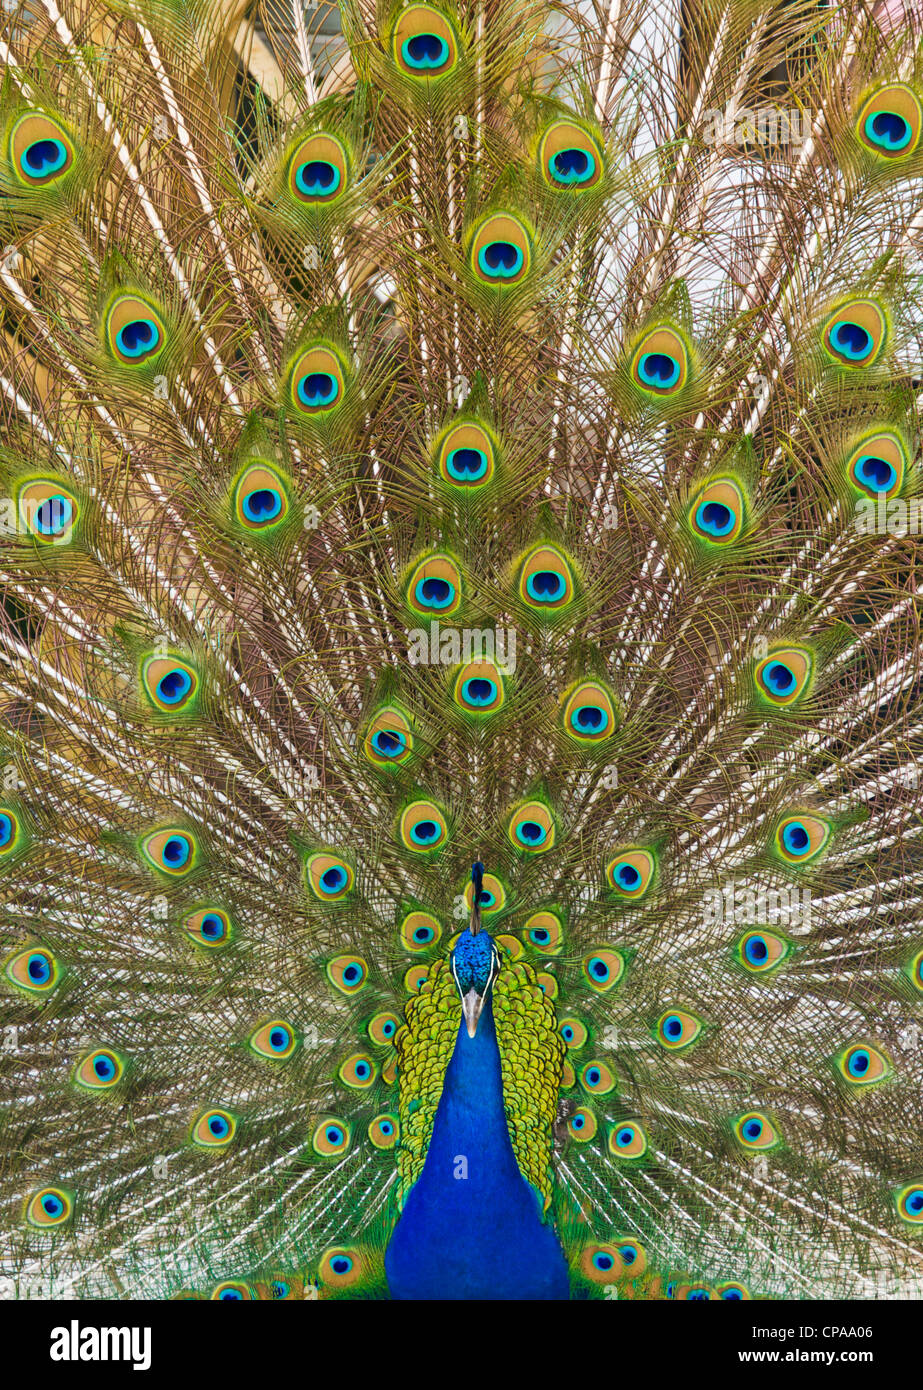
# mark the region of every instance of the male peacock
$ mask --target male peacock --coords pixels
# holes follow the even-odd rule
[[[298,1],[14,0],[4,3],[0,207],[2,566],[2,1264],[14,1297],[874,1298],[923,1292],[923,924],[921,914],[920,428],[923,19],[908,1],[614,0],[601,8],[503,0],[341,6],[347,48]]]

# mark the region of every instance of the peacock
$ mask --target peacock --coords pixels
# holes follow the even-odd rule
[[[921,382],[923,375],[923,15],[906,0],[341,0],[4,0],[0,26],[0,1073],[0,1272],[10,1298],[520,1300],[880,1299],[923,1296],[923,692],[921,688]]]

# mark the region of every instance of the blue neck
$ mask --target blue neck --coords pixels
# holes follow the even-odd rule
[[[486,1000],[474,1039],[470,1039],[462,1020],[446,1078],[423,1171],[409,1195],[386,1252],[385,1267],[391,1297],[398,1299],[567,1299],[569,1292],[568,1270],[552,1226],[543,1223],[538,1196],[522,1177],[513,1152],[505,1118],[500,1063],[490,997]]]

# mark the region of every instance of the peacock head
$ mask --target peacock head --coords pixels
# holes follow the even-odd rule
[[[451,957],[451,969],[461,998],[463,1012],[469,1037],[475,1038],[479,1019],[489,992],[500,966],[499,954],[492,938],[481,926],[480,899],[485,867],[478,860],[472,867],[472,909],[469,927],[459,937]]]

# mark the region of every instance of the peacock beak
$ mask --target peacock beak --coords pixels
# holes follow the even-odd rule
[[[479,1019],[484,1005],[485,995],[479,993],[475,988],[471,988],[462,998],[463,1012],[469,1037],[473,1039],[476,1034]]]

